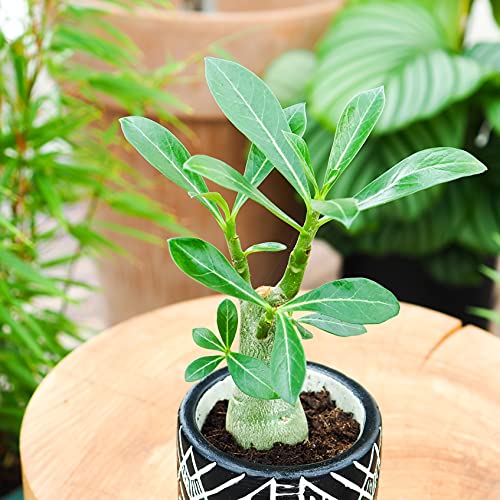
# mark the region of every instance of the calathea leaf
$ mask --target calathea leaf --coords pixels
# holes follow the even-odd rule
[[[286,250],[286,245],[278,242],[264,242],[266,243],[261,243],[253,245],[248,248],[244,251],[245,255],[249,255],[253,253],[264,252],[278,252]]]
[[[238,324],[238,313],[235,305],[230,299],[224,299],[219,305],[217,311],[217,324],[219,333],[226,348],[229,349],[233,342],[237,332]]]
[[[126,140],[154,167],[163,175],[189,193],[199,194],[208,192],[205,182],[199,175],[184,170],[183,165],[191,155],[180,141],[169,131],[157,123],[147,118],[136,116],[131,116],[119,119]],[[205,205],[216,218],[221,219],[216,206],[211,200],[200,198],[201,203]]]
[[[465,56],[466,56],[475,60],[487,70],[491,71],[494,74],[500,74],[500,42],[480,42],[465,50]]]
[[[249,70],[234,62],[212,58],[206,58],[206,77],[209,88],[214,98],[221,109],[228,118],[250,141],[256,145],[288,181],[307,204],[311,198],[306,177],[300,164],[295,154],[281,133],[290,129],[280,104],[267,85]]]
[[[286,313],[276,315],[276,329],[273,349],[271,355],[270,364],[273,387],[275,391],[281,399],[293,405],[295,404],[302,389],[306,374],[306,360],[304,351],[301,340],[291,319]]]
[[[264,81],[267,83],[282,105],[285,105],[306,100],[307,92],[307,85],[310,79],[310,75],[313,74],[316,66],[316,57],[312,51],[301,49],[285,52],[274,60],[267,68],[263,76]]]
[[[269,366],[259,359],[248,356],[235,352],[231,352],[227,359],[228,367],[232,378],[238,388],[244,393],[254,398],[267,400],[279,398],[272,387],[271,373]]]
[[[200,347],[205,349],[216,350],[224,352],[224,346],[212,331],[207,328],[194,328],[192,332],[192,336],[195,343]]]
[[[197,238],[181,237],[169,239],[168,243],[172,258],[178,267],[186,274],[202,284],[220,293],[227,294],[268,308],[269,306],[251,286],[235,270],[223,254],[215,247],[209,243]]]
[[[300,322],[313,326],[328,333],[338,336],[345,337],[361,335],[366,332],[366,328],[362,325],[358,324],[353,324],[344,322],[332,317],[319,314],[312,314],[299,319]]]
[[[193,382],[201,379],[208,375],[217,368],[218,365],[224,360],[224,356],[221,355],[217,356],[207,356],[198,358],[188,365],[185,372],[185,380],[188,382]]]
[[[452,148],[432,148],[414,154],[403,160],[376,179],[354,196],[357,201],[360,210],[365,210],[407,196],[435,185],[484,172],[486,168],[481,162],[465,151]]]
[[[255,201],[263,206],[273,214],[299,231],[301,230],[300,225],[296,222],[273,203],[237,171],[225,163],[220,160],[203,155],[194,155],[185,163],[185,169],[196,173],[226,188],[240,193],[244,193],[247,197]]]
[[[389,291],[375,282],[364,278],[346,278],[324,284],[320,287],[295,298],[278,309],[283,312],[302,311],[316,312],[326,316],[336,318],[344,322],[359,324],[372,324],[381,323],[397,315],[399,311],[399,304],[395,296]]]
[[[267,177],[274,168],[272,164],[254,143],[250,148],[244,173],[244,176],[253,186],[258,187]],[[283,110],[289,125],[293,133],[302,136],[305,131],[307,124],[307,120],[304,103],[300,103],[288,107]],[[233,209],[233,213],[237,213],[243,204],[247,201],[248,197],[241,193],[238,193]]]
[[[328,162],[324,180],[324,192],[327,193],[336,180],[350,164],[365,142],[375,125],[383,110],[385,102],[384,87],[379,87],[356,95],[346,106],[340,118],[336,131],[331,151]]]
[[[482,69],[474,60],[456,54],[456,48],[450,46],[449,37],[438,19],[430,12],[416,2],[366,2],[349,5],[333,20],[332,25],[320,44],[318,51],[319,66],[312,80],[310,101],[313,114],[325,125],[332,129],[336,126],[344,106],[354,93],[384,84],[387,99],[385,108],[375,128],[376,133],[385,133],[396,130],[416,121],[432,117],[453,103],[459,101],[472,94],[482,83],[484,76]]]
[[[352,198],[344,198],[342,199],[335,199],[324,201],[316,200],[312,200],[311,204],[312,208],[331,220],[335,220],[343,224],[348,229],[357,216],[359,211],[356,199]]]

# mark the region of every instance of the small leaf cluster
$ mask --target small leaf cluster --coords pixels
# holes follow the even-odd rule
[[[261,354],[262,359],[231,351],[234,330],[229,334],[224,325],[224,310],[232,308],[226,304],[218,313],[219,332],[222,342],[209,330],[195,329],[194,337],[199,346],[218,349],[221,354],[198,359],[188,368],[187,379],[193,380],[209,373],[225,358],[235,383],[245,394],[262,399],[279,398],[295,405],[305,379],[306,361],[302,340],[313,336],[307,327],[313,326],[332,334],[347,337],[364,333],[366,324],[382,323],[399,313],[399,304],[393,294],[373,281],[361,278],[342,279],[330,282],[302,295],[298,295],[314,237],[323,225],[333,221],[349,228],[362,212],[446,182],[482,172],[487,168],[467,152],[451,148],[437,148],[421,151],[403,160],[362,187],[350,198],[337,198],[330,194],[340,178],[347,170],[383,113],[385,98],[382,86],[363,92],[350,99],[342,113],[322,175],[312,168],[308,146],[302,135],[308,130],[305,104],[296,104],[284,109],[266,84],[251,71],[232,61],[206,58],[206,79],[214,99],[227,117],[251,142],[244,174],[218,159],[202,155],[192,156],[172,133],[153,121],[140,117],[123,117],[121,124],[126,138],[155,168],[205,206],[215,218],[224,233],[231,261],[211,243],[192,237],[180,237],[169,240],[171,258],[185,274],[212,290],[239,299],[242,305],[253,304],[259,311],[259,324],[250,334],[244,324],[240,330],[241,335],[253,335],[257,341],[271,338],[269,358]],[[265,297],[252,287],[248,255],[255,251],[280,251],[284,246],[272,242],[255,245],[243,251],[237,232],[236,220],[239,210],[249,200],[255,201],[299,233],[282,278]],[[304,203],[306,214],[303,223],[293,219],[258,189],[261,183],[275,169],[287,180]],[[206,180],[238,193],[232,208],[220,193],[208,190]],[[293,313],[312,313],[303,317],[293,318]]]

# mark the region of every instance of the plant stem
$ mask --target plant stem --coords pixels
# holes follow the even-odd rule
[[[243,279],[248,282],[251,283],[250,271],[247,258],[242,249],[240,239],[236,232],[236,225],[234,217],[229,217],[226,221],[225,231],[224,232],[234,268]]]
[[[244,394],[237,388],[229,402],[226,424],[226,428],[243,447],[253,446],[258,449],[268,449],[278,442],[294,445],[307,439],[308,433],[307,421],[300,400],[293,406],[279,399],[269,401],[256,399]],[[312,242],[320,226],[320,214],[309,209],[303,227],[292,251],[283,277],[275,287],[261,287],[256,291],[274,307],[290,300],[299,292],[310,255]],[[269,364],[274,343],[275,320],[267,314],[266,310],[258,305],[241,302],[240,353],[257,358]]]

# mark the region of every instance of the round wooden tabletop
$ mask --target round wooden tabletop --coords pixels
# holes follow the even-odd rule
[[[200,353],[190,338],[194,326],[215,326],[215,312],[220,296],[176,304],[132,319],[104,332],[73,352],[46,377],[32,398],[24,418],[21,440],[25,500],[150,499],[173,500],[177,495],[175,439],[177,407],[189,386],[183,380],[184,367]],[[400,315],[386,324],[370,327],[365,336],[344,339],[317,332],[314,340],[306,342],[307,358],[334,367],[363,383],[379,402],[384,420],[384,448],[379,499],[384,500],[498,500],[500,496],[500,340],[475,327],[461,327],[459,320],[417,306],[403,305]]]

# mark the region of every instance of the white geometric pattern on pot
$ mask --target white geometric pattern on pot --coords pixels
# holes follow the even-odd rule
[[[182,487],[178,488],[180,492],[179,500],[206,500],[231,488],[245,478],[245,472],[208,491],[204,488],[202,477],[213,469],[217,467],[217,463],[213,462],[199,469],[195,459],[192,445],[184,452],[181,435],[182,427],[179,427],[178,456],[179,463],[178,482],[182,481],[187,494],[185,495]],[[268,499],[273,500],[285,497],[291,500],[341,500],[311,483],[305,478],[301,476],[299,484],[285,484],[279,483],[273,478],[261,485],[251,493],[233,500],[252,500],[258,494],[268,490]],[[357,484],[339,474],[331,472],[331,477],[346,488],[359,493],[358,500],[374,500],[380,468],[380,453],[378,444],[374,443],[371,452],[370,462],[367,467],[356,461],[352,465],[365,474],[361,484]],[[189,463],[193,472],[189,472]],[[375,463],[375,468],[372,473],[372,468]]]

